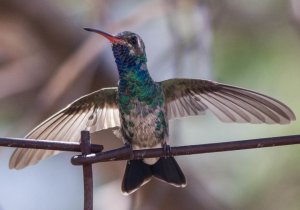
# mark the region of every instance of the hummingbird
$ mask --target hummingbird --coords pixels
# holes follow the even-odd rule
[[[168,122],[173,119],[204,114],[205,112],[210,111],[219,119],[224,122],[280,124],[287,124],[296,119],[292,110],[282,102],[263,94],[242,88],[207,80],[179,78],[171,79],[159,82],[154,81],[150,75],[147,65],[147,59],[144,42],[138,34],[127,31],[112,35],[100,30],[89,28],[85,28],[88,32],[93,32],[107,39],[111,44],[119,76],[118,87],[104,88],[81,97],[73,102],[63,109],[47,119],[31,131],[25,138],[40,140],[80,141],[80,130],[87,130],[94,132],[115,127],[114,134],[123,140],[125,145],[132,149],[162,148],[167,153],[170,148]],[[186,187],[186,179],[174,157],[167,157],[149,158],[138,160],[128,160],[126,166],[122,184],[122,190],[124,194],[129,194],[134,192],[149,181],[153,177],[177,187]],[[9,168],[20,169],[35,164],[41,160],[59,153],[58,151],[18,148],[14,152],[10,159]]]

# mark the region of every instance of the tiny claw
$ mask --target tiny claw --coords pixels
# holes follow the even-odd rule
[[[127,142],[124,144],[124,147],[128,149],[130,154],[130,159],[132,160],[134,157],[132,144],[131,144]]]
[[[167,157],[171,156],[171,146],[166,143],[163,143],[162,146],[163,150],[165,154],[165,157]]]
[[[125,142],[124,145],[124,147],[129,148],[133,149],[132,148],[132,144],[131,144],[127,142]]]

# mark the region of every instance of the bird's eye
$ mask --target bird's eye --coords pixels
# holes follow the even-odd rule
[[[138,37],[134,36],[130,38],[130,42],[132,45],[136,45],[137,43],[137,38]]]

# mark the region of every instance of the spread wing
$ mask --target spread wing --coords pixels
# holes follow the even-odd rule
[[[292,110],[287,106],[281,102],[268,96],[249,90],[237,87],[227,85],[205,80],[189,79],[170,79],[160,83],[165,94],[168,119],[203,114],[207,109],[211,111],[223,122],[259,123],[276,124],[286,124],[295,119],[295,116]]]
[[[116,98],[117,96],[117,88],[105,88],[82,97],[73,102],[65,108],[52,116],[33,129],[25,138],[31,139],[69,141],[79,141],[80,137],[80,132],[83,130],[88,130],[93,132],[113,127],[120,126],[119,112]],[[15,150],[10,160],[9,168],[13,168],[20,169],[36,163],[40,160],[59,153],[59,151],[34,149],[22,149],[20,148]]]

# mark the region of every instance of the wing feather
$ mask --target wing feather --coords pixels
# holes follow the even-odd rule
[[[261,113],[260,111],[256,110],[257,109],[250,104],[243,100],[239,98],[234,95],[228,95],[228,93],[220,91],[220,92],[216,93],[218,92],[214,93],[221,96],[226,100],[230,101],[233,103],[237,106],[238,106],[243,109],[247,112],[249,117],[251,117],[251,120],[248,122],[257,123],[262,123],[266,121],[265,117]]]
[[[117,100],[117,88],[105,88],[82,97],[72,103],[43,122],[30,132],[25,138],[31,139],[42,140],[71,141],[79,141],[81,130],[89,130],[93,132],[108,128],[120,126],[119,114]],[[15,150],[11,157],[9,167],[19,169],[26,167],[26,166],[35,164],[40,160],[59,153],[58,151],[35,149],[28,149],[20,148]]]
[[[228,122],[254,123],[281,124],[286,124],[296,119],[292,110],[287,106],[281,102],[268,96],[249,90],[206,80],[186,79],[170,79],[160,83],[165,95],[168,119],[203,114],[207,109],[214,113],[221,121]]]
[[[209,108],[210,106],[210,109],[215,111],[217,117],[219,117],[219,119],[225,122],[237,121],[236,120],[236,118],[234,116],[226,106],[224,106],[219,102],[210,97],[206,94],[202,94],[200,97]]]
[[[228,108],[237,120],[237,121],[244,122],[251,121],[250,117],[238,106],[233,103],[225,98],[222,97],[217,94],[213,93],[207,93],[207,95],[217,101],[222,105]]]

